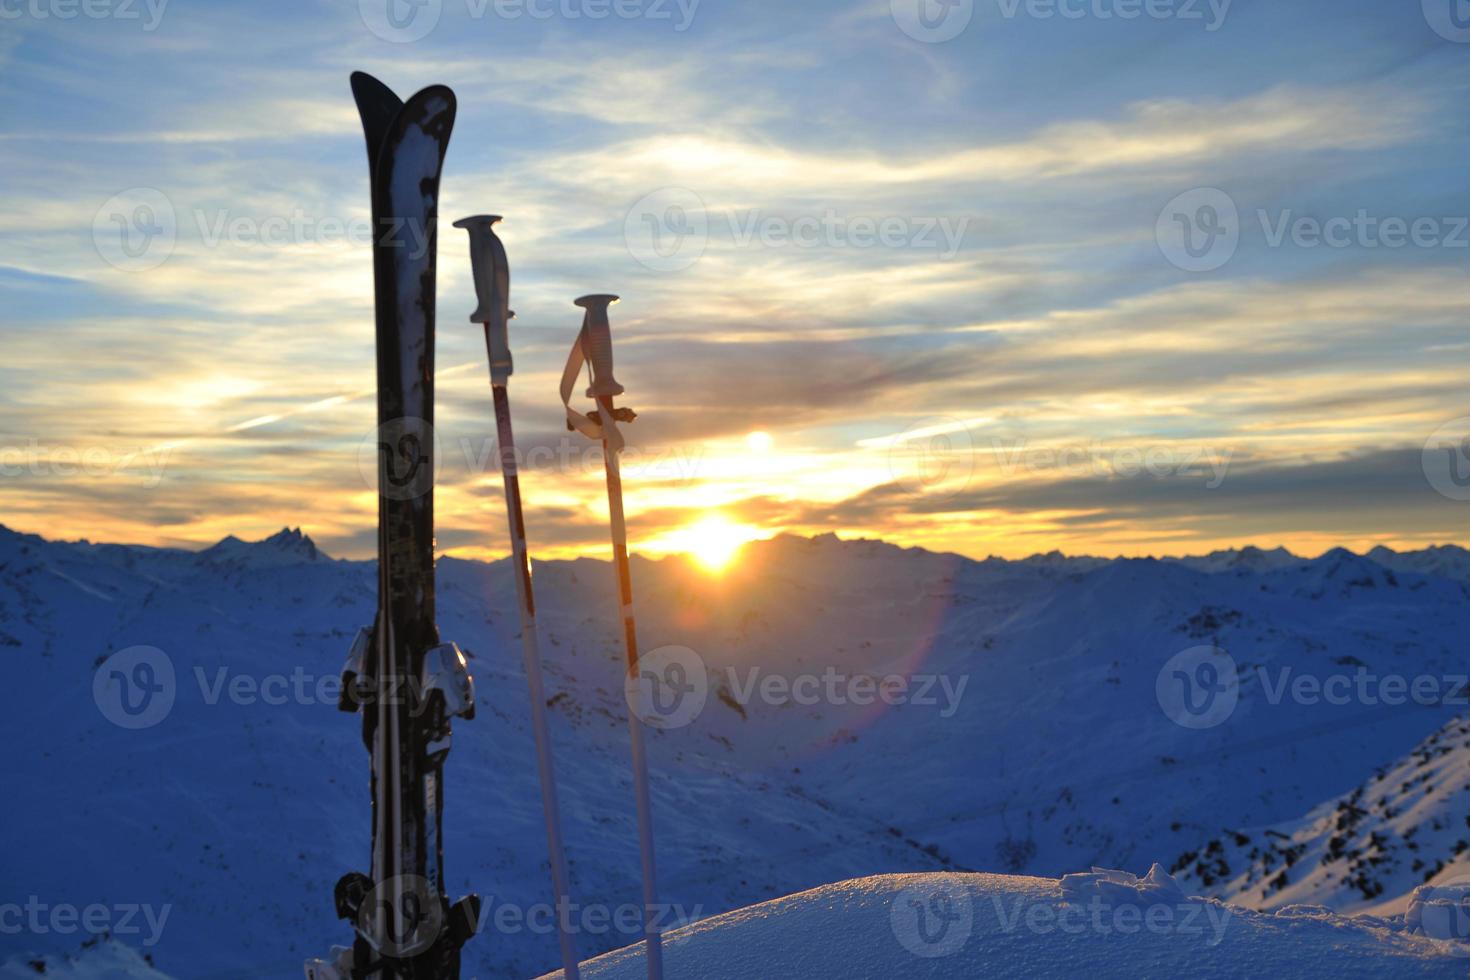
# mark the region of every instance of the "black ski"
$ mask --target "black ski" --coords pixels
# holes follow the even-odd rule
[[[333,961],[311,960],[305,971],[312,980],[452,980],[459,975],[459,947],[474,933],[480,901],[473,895],[451,906],[444,887],[442,833],[443,765],[449,750],[452,717],[473,718],[473,690],[464,657],[454,644],[440,644],[434,609],[433,504],[434,457],[433,404],[436,222],[440,171],[455,117],[455,96],[446,86],[430,86],[404,102],[372,76],[354,72],[352,83],[368,146],[372,203],[378,395],[379,597],[375,624],[359,632],[344,669],[342,709],[363,711],[363,739],[372,759],[372,873],[351,872],[338,882],[335,897],[338,914],[355,924],[354,947],[336,951]]]

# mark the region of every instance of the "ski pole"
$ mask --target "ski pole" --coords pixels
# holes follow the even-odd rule
[[[492,391],[520,618],[524,662],[529,686],[533,731],[556,907],[558,937],[565,980],[579,980],[578,960],[566,918],[570,914],[569,877],[562,835],[539,650],[534,601],[507,388],[513,368],[508,341],[508,320],[515,315],[509,309],[509,270],[505,250],[493,227],[502,218],[482,215],[463,218],[454,224],[469,234],[471,262],[479,306],[469,319],[484,325],[490,368]]]
[[[637,682],[639,657],[634,617],[619,455],[624,443],[616,422],[632,422],[637,416],[628,408],[614,408],[613,398],[626,390],[614,378],[608,306],[619,299],[614,295],[596,294],[581,297],[574,302],[585,310],[582,329],[568,359],[561,383],[561,395],[567,410],[568,429],[601,440],[606,474],[612,541],[624,637],[628,678]],[[663,980],[662,952],[657,920],[656,870],[648,769],[642,726],[636,712],[629,712],[633,774],[643,880],[644,930],[649,980]],[[597,411],[586,416],[570,408],[570,396],[584,361],[591,364],[592,382],[586,393],[599,405]]]

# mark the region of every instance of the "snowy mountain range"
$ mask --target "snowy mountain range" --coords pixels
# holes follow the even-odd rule
[[[1415,886],[1465,877],[1469,811],[1465,635],[1470,635],[1470,554],[1456,547],[1303,557],[1255,548],[1176,560],[1039,557],[983,561],[828,536],[757,541],[721,576],[678,557],[633,563],[640,629],[649,660],[672,685],[649,737],[662,890],[675,924],[878,873],[981,871],[1052,878],[1102,865],[1144,874],[1155,861],[1174,869],[1186,889],[1267,911],[1305,902],[1349,912],[1404,913]],[[106,930],[173,977],[299,977],[300,961],[350,937],[332,913],[331,888],[340,873],[366,866],[369,836],[367,761],[356,720],[336,711],[332,685],[354,631],[374,615],[374,564],[329,559],[299,530],[251,543],[229,538],[201,552],[54,541],[0,529],[0,641],[13,670],[1,773],[10,793],[3,873],[15,901],[43,908],[103,906]],[[488,904],[483,932],[466,947],[466,976],[534,976],[555,966],[555,939],[526,919],[550,891],[509,566],[440,559],[439,626],[471,655],[480,710],[457,728],[446,777],[446,860],[450,893],[480,892]],[[639,899],[619,641],[610,566],[587,559],[536,563],[539,612],[575,899],[610,914]],[[89,935],[42,916],[24,930],[0,930],[0,958],[71,954]],[[587,918],[577,940],[584,958],[636,941],[611,915]],[[99,678],[120,674],[165,692],[136,714],[104,695]]]

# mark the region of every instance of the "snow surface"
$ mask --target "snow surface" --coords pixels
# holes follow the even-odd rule
[[[1023,561],[981,561],[829,536],[753,542],[725,576],[711,576],[679,558],[633,561],[640,631],[647,652],[672,643],[698,651],[711,690],[705,709],[686,727],[649,733],[662,898],[702,917],[833,882],[887,872],[990,871],[1053,877],[1100,865],[1142,875],[1238,828],[1292,826],[1387,771],[1412,764],[1425,739],[1465,712],[1464,706],[1273,701],[1262,671],[1319,677],[1362,669],[1410,676],[1463,674],[1470,623],[1470,566],[1449,549],[1371,559],[1338,551],[1310,560],[1268,552],[1153,561],[1043,556]],[[152,956],[163,972],[184,977],[299,977],[301,961],[349,939],[330,902],[335,879],[368,863],[369,769],[357,719],[337,712],[333,699],[292,694],[293,677],[334,681],[355,630],[374,615],[374,564],[330,559],[299,531],[258,542],[226,541],[202,552],[45,540],[0,529],[0,649],[12,670],[0,778],[7,788],[6,839],[0,870],[9,895],[57,904],[144,904],[171,912]],[[479,891],[490,909],[530,909],[547,899],[546,859],[509,563],[439,561],[440,631],[470,653],[480,706],[474,721],[457,723],[445,781],[447,886],[453,895]],[[618,620],[608,564],[585,560],[535,563],[548,694],[576,901],[612,909],[639,899]],[[776,703],[739,695],[751,670],[788,679],[835,669],[850,677],[940,678],[960,694],[928,706]],[[1227,649],[1237,666],[1240,702],[1226,721],[1201,731],[1176,725],[1161,708],[1156,685],[1171,657],[1198,644]],[[92,685],[110,656],[142,644],[164,653],[178,681],[172,710],[152,727],[122,729],[100,711]],[[536,976],[557,963],[553,937],[492,919],[466,949],[466,976]],[[0,933],[0,956],[74,953],[77,935]],[[1378,901],[1408,900],[1417,877],[1408,846]],[[637,934],[613,929],[577,936],[584,958],[632,942]],[[1433,797],[1434,820],[1465,827],[1470,793]],[[1353,894],[1332,888],[1293,899],[1353,910]],[[240,679],[261,692],[241,699],[214,687]],[[1437,858],[1456,841],[1423,828]],[[259,686],[286,680],[284,701]],[[1231,900],[1255,904],[1250,887]]]
[[[34,980],[39,976],[49,980],[171,980],[166,975],[153,968],[144,955],[124,943],[105,937],[97,937],[84,943],[71,953],[13,957],[0,964],[0,980]]]
[[[1036,977],[1135,980],[1139,978],[1302,978],[1465,977],[1470,968],[1470,947],[1404,934],[1389,923],[1341,917],[1323,909],[1297,908],[1269,914],[1234,908],[1215,901],[1187,897],[1160,881],[1158,870],[1154,881],[1130,883],[1115,871],[1076,877],[1104,887],[1095,891],[1075,881],[985,874],[885,875],[829,885],[704,920],[665,937],[665,967],[668,977],[741,980],[752,977],[827,980],[866,978]],[[601,956],[581,968],[587,980],[642,980],[646,975],[641,945]],[[949,932],[928,946],[919,936],[914,902],[924,907],[948,899]]]

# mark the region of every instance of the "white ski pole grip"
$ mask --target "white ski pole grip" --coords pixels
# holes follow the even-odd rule
[[[494,230],[494,225],[503,219],[497,215],[475,215],[454,222],[455,227],[465,229],[469,236],[471,265],[478,306],[468,319],[484,324],[492,384],[503,385],[514,370],[508,340],[508,320],[515,315],[509,311],[509,268],[504,247]]]
[[[577,299],[574,304],[586,310],[586,356],[592,370],[592,383],[586,395],[595,399],[616,396],[624,393],[624,389],[613,376],[613,358],[608,307],[619,300],[619,296],[608,294],[592,294]]]

